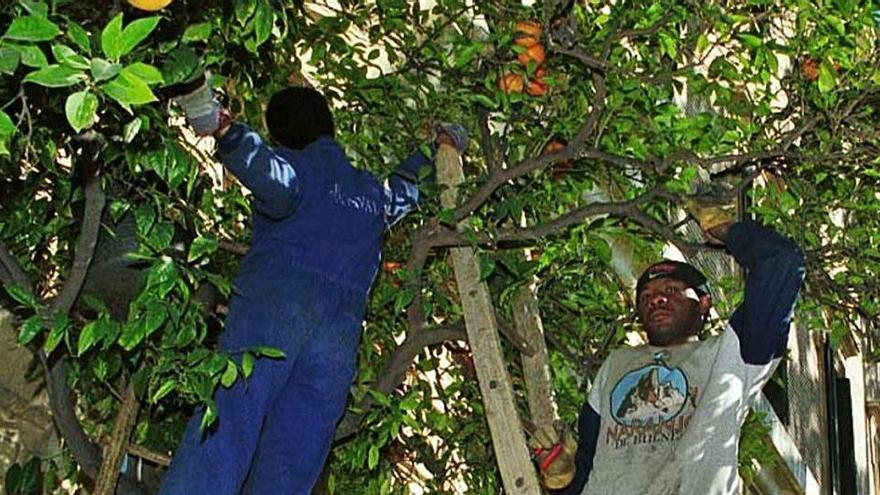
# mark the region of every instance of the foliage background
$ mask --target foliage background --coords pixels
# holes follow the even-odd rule
[[[498,493],[501,487],[470,357],[462,338],[461,310],[445,251],[449,245],[475,244],[502,320],[510,320],[511,293],[536,277],[560,414],[572,426],[592,374],[609,349],[623,344],[633,327],[630,288],[614,262],[622,252],[639,268],[670,242],[689,255],[703,248],[683,231],[679,206],[700,166],[747,199],[749,213],[795,238],[808,255],[809,279],[798,315],[800,323],[841,341],[859,328],[876,331],[880,232],[876,117],[879,76],[874,2],[856,0],[712,2],[632,1],[519,3],[447,0],[421,4],[399,0],[316,2],[178,0],[154,16],[115,1],[21,1],[0,6],[0,172],[0,250],[5,300],[21,321],[20,338],[53,370],[63,360],[87,441],[105,443],[130,383],[140,406],[131,442],[157,452],[171,451],[195,405],[211,411],[213,390],[247,377],[260,360],[282,358],[269,348],[230,357],[214,349],[240,247],[247,244],[249,206],[242,190],[210,163],[209,143],[194,147],[169,102],[170,88],[208,67],[221,97],[238,118],[261,128],[262,106],[275,89],[308,79],[333,100],[340,140],[355,164],[382,175],[426,138],[425,129],[440,121],[463,122],[473,134],[462,193],[469,199],[456,211],[440,209],[432,189],[421,209],[388,235],[384,260],[404,265],[381,271],[372,293],[350,412],[342,426],[350,435],[332,452],[322,488],[332,493],[399,493],[412,483],[431,493]],[[548,92],[541,96],[502,93],[496,83],[505,72],[534,77],[539,64],[518,65],[514,22],[529,18],[543,23]],[[70,438],[65,458],[36,460],[6,481],[11,494],[40,477],[48,491],[70,477],[88,484],[95,472]],[[558,135],[571,143],[556,155],[541,156],[542,147]],[[737,301],[736,281],[726,280],[722,316]],[[523,396],[515,350],[508,348],[514,384]],[[89,257],[89,233],[100,238],[90,267],[74,260]],[[464,234],[449,227],[463,219]]]

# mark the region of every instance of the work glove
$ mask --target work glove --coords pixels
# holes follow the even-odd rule
[[[221,107],[215,98],[210,83],[210,76],[206,75],[204,83],[195,90],[190,93],[174,98],[174,102],[179,105],[185,114],[187,123],[191,126],[196,134],[200,136],[205,136],[213,134],[218,128],[220,124],[220,111]]]
[[[733,222],[737,219],[737,209],[736,202],[731,200],[726,201],[722,199],[726,191],[719,186],[712,184],[708,173],[701,166],[698,170],[698,176],[691,185],[692,194],[684,199],[683,203],[688,212],[698,223],[704,235],[710,243],[724,245],[723,240],[716,237],[711,233],[713,229],[719,226]]]
[[[454,123],[440,123],[435,128],[435,141],[439,146],[442,134],[448,136],[452,142],[452,144],[460,154],[464,154],[467,150],[468,146],[468,135],[467,131],[462,125]]]
[[[533,457],[538,465],[543,485],[550,490],[558,490],[570,485],[575,475],[575,456],[577,445],[564,423],[559,421],[552,426],[543,426],[530,433],[528,444],[532,451]]]

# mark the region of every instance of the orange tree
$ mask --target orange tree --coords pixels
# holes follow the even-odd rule
[[[19,341],[33,350],[45,373],[50,402],[66,448],[63,458],[36,460],[7,475],[7,492],[24,494],[41,482],[48,491],[69,477],[90,486],[102,471],[115,472],[122,443],[159,453],[172,451],[186,419],[197,405],[206,408],[205,424],[214,421],[213,390],[247,378],[260,360],[285,358],[267,347],[231,357],[215,349],[236,260],[249,239],[247,196],[225,176],[210,173],[210,154],[183,133],[168,98],[207,67],[221,96],[237,117],[261,127],[261,106],[277,88],[309,79],[334,101],[340,139],[355,164],[382,174],[421,141],[424,127],[438,121],[460,121],[473,132],[459,208],[441,209],[432,189],[420,210],[387,236],[385,264],[371,295],[356,384],[320,489],[335,493],[396,493],[415,483],[432,492],[498,493],[501,487],[463,329],[460,304],[445,255],[450,246],[475,245],[502,322],[508,320],[512,291],[537,277],[560,415],[572,423],[596,365],[632,329],[632,303],[617,257],[624,247],[637,267],[668,242],[690,256],[706,248],[684,233],[679,207],[698,175],[725,186],[722,196],[745,198],[749,213],[795,238],[806,250],[810,275],[798,315],[802,324],[828,330],[834,339],[876,331],[880,231],[876,111],[878,100],[877,8],[871,1],[784,2],[548,1],[526,6],[510,2],[447,0],[407,2],[401,0],[304,2],[243,0],[175,1],[161,12],[142,12],[120,1],[21,0],[0,6],[0,278],[5,290],[3,302],[19,319]],[[118,482],[122,494],[153,491],[163,470],[150,462],[145,479],[125,473]],[[514,385],[523,392],[515,354],[509,349]],[[568,143],[550,154],[541,154],[550,140]],[[528,41],[516,22],[531,21]],[[759,444],[742,450],[759,456]]]

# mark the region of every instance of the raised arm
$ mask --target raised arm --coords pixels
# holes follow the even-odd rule
[[[390,227],[397,222],[417,206],[419,199],[419,185],[421,180],[432,182],[435,176],[434,161],[417,150],[396,167],[394,174],[387,179],[385,187],[386,206],[385,210],[386,226]],[[467,150],[467,132],[461,125],[445,123],[437,126],[432,152],[443,143],[455,147],[461,155]]]
[[[396,223],[417,206],[419,199],[419,183],[420,173],[423,167],[429,167],[433,169],[434,163],[420,151],[416,151],[397,166],[394,173],[387,179],[384,186],[385,198],[385,221],[388,228]],[[429,175],[433,175],[433,170]]]
[[[794,242],[770,228],[748,220],[720,227],[716,233],[720,235],[729,251],[744,270],[746,283],[744,301],[731,316],[730,323],[739,338],[742,358],[747,364],[764,365],[783,355],[787,340],[789,327],[796,299],[805,275],[804,255]]]
[[[280,219],[292,214],[299,201],[302,180],[294,165],[291,154],[281,155],[268,146],[258,134],[244,123],[234,123],[222,129],[222,133],[218,139],[218,155],[226,167],[252,192],[254,209],[266,216],[273,219]]]

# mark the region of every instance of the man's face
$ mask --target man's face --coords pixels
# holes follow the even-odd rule
[[[683,343],[698,332],[702,325],[702,312],[708,309],[708,296],[703,300],[698,299],[693,289],[689,289],[685,282],[672,278],[662,278],[650,281],[645,284],[638,298],[637,307],[638,316],[646,331],[650,345],[663,346],[674,345]]]

